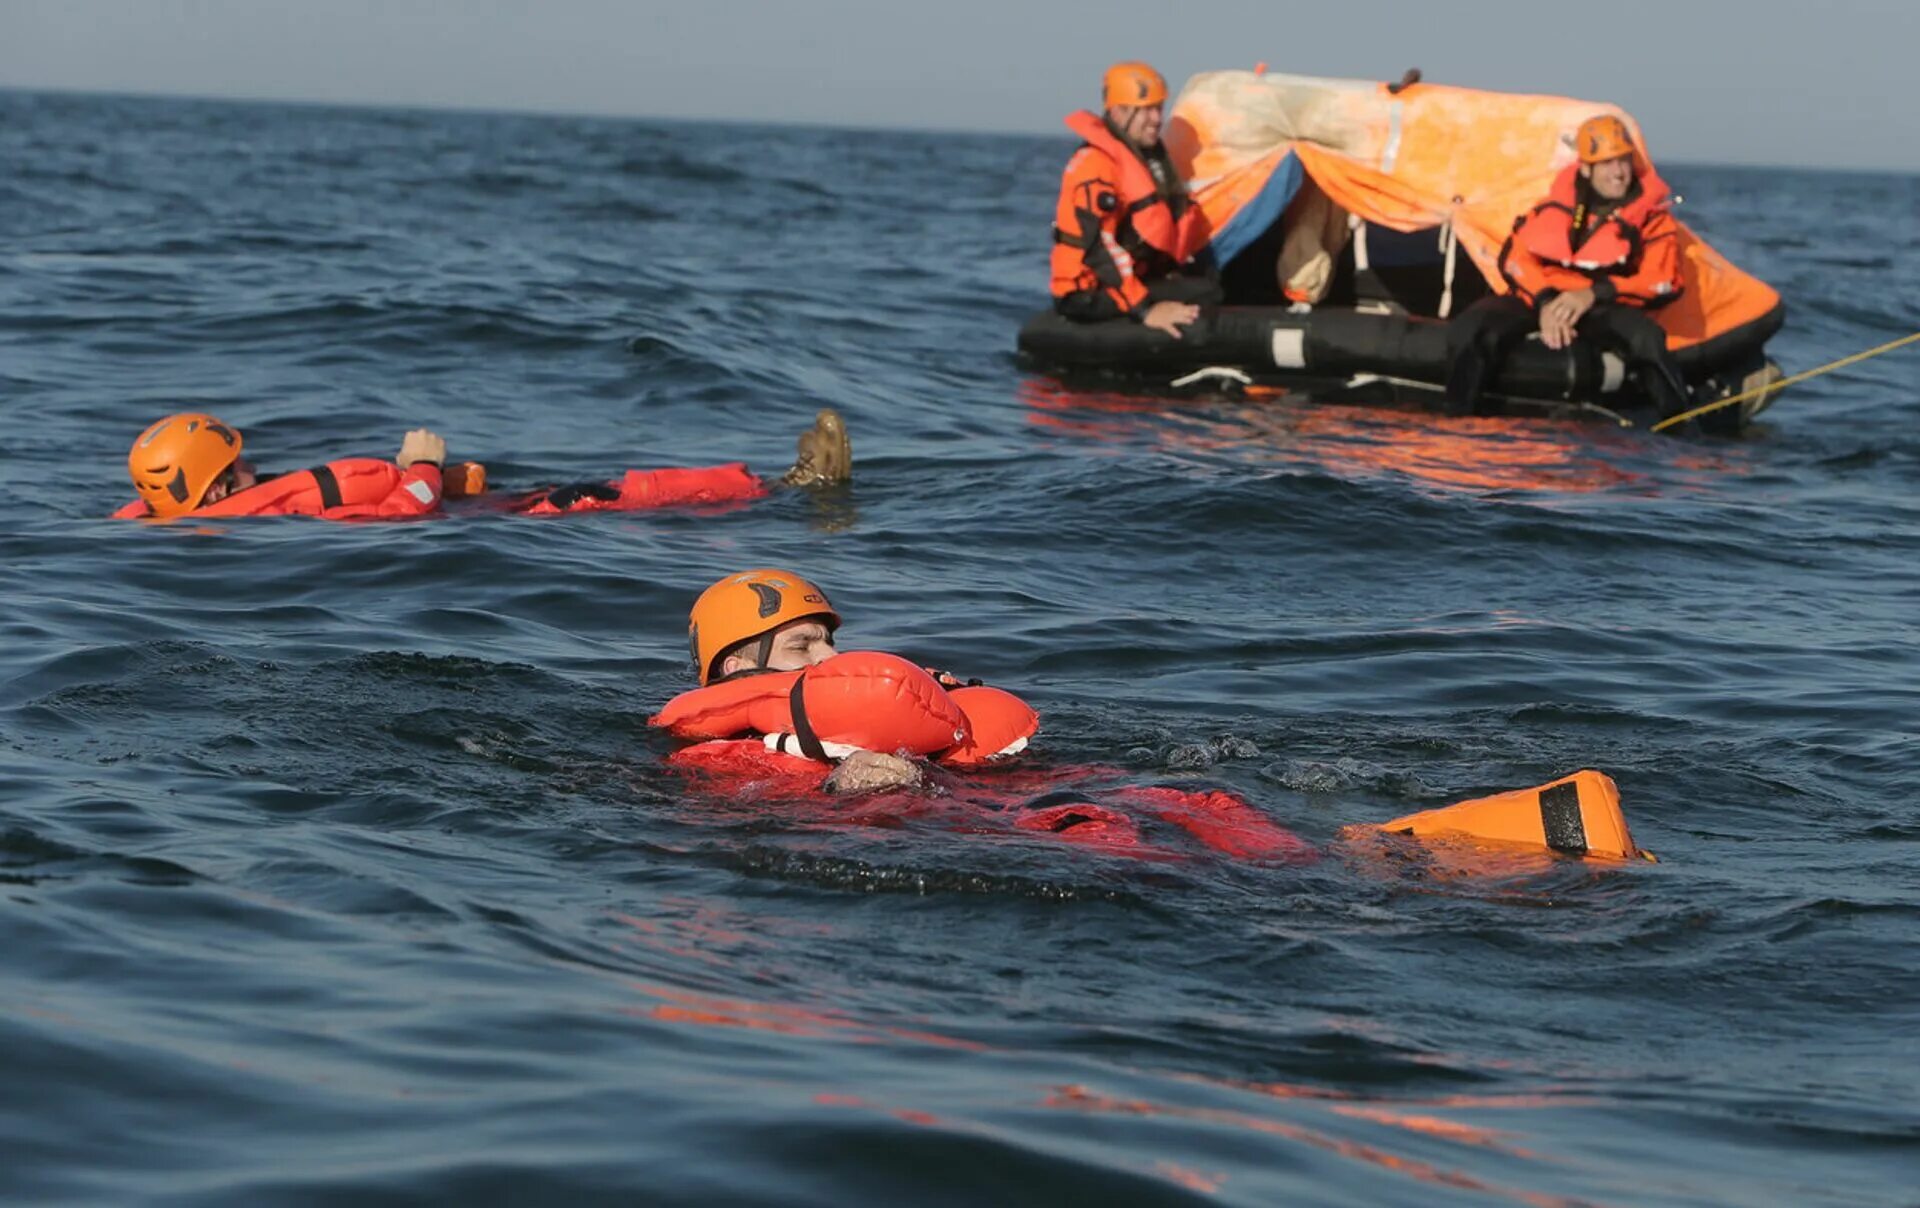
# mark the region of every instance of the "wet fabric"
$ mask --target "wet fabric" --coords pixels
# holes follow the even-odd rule
[[[1126,772],[1093,766],[952,771],[928,769],[933,786],[866,795],[849,801],[823,792],[824,768],[815,761],[770,750],[758,739],[710,741],[675,751],[667,761],[702,791],[723,795],[745,809],[776,814],[785,820],[835,825],[899,825],[906,819],[929,819],[955,831],[1035,834],[1117,855],[1146,859],[1181,859],[1203,854],[1247,861],[1297,863],[1316,859],[1316,851],[1305,840],[1272,822],[1241,797],[1226,791],[1128,783]]]

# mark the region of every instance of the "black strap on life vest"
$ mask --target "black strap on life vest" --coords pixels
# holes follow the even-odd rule
[[[804,704],[804,685],[806,678],[804,673],[796,678],[790,692],[789,702],[794,734],[803,753],[809,758],[821,762],[832,762],[807,717]]]
[[[342,506],[344,501],[337,477],[328,465],[323,465],[309,471],[314,477],[320,493],[323,510],[329,510]]]

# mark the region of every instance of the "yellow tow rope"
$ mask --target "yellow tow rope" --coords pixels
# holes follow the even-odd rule
[[[1696,407],[1662,420],[1652,425],[1650,431],[1658,432],[1720,409],[1739,404],[1768,393],[1778,391],[1850,365],[1878,356],[1915,342],[1920,342],[1920,331],[1868,350],[1845,357],[1799,374]]]

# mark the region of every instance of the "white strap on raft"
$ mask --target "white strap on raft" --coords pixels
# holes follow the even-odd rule
[[[1349,229],[1353,232],[1352,243],[1355,269],[1356,273],[1368,271],[1370,267],[1367,239],[1367,223],[1357,215],[1349,214]]]
[[[1438,307],[1437,317],[1443,319],[1449,318],[1452,306],[1458,247],[1458,240],[1453,224],[1450,220],[1441,227],[1440,239],[1444,257],[1443,288]]]
[[[797,736],[791,733],[770,733],[763,736],[763,745],[770,751],[806,758]],[[837,762],[862,749],[852,745],[822,740],[819,745],[828,758]]]
[[[1212,366],[1200,369],[1174,380],[1170,384],[1174,389],[1205,381],[1233,382],[1244,386],[1252,384],[1252,378],[1243,371],[1236,368],[1223,366]]]

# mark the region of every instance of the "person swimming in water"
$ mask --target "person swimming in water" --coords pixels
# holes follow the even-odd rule
[[[1023,831],[1123,855],[1166,859],[1175,852],[1160,843],[1179,831],[1217,854],[1262,861],[1311,859],[1311,847],[1229,791],[1143,784],[1126,768],[1007,764],[1006,759],[1025,750],[1040,721],[1030,706],[1006,691],[879,652],[841,653],[834,642],[842,618],[819,585],[789,570],[763,568],[731,574],[705,589],[690,611],[688,637],[699,686],[675,696],[648,723],[690,743],[669,755],[667,763],[718,797],[801,820],[831,824],[864,817],[943,819],[960,831]],[[824,806],[827,795],[875,794],[878,802],[851,812]]]
[[[821,588],[791,571],[764,569],[732,574],[709,586],[696,600],[689,614],[689,641],[700,689],[766,672],[797,671],[822,663],[838,654],[834,639],[842,619]],[[839,760],[822,784],[827,792],[865,792],[917,785],[923,780],[919,764],[887,752],[857,750]]]
[[[418,517],[439,511],[443,497],[471,496],[478,481],[465,482],[465,492],[445,492],[445,440],[424,427],[406,433],[396,459],[347,458],[288,473],[262,475],[244,456],[241,430],[205,413],[181,413],[156,421],[135,440],[127,464],[139,498],[113,512],[115,518],[170,519],[189,515],[211,518],[297,515],[346,520]],[[711,467],[629,470],[621,479],[577,483],[498,497],[488,503],[500,510],[532,515],[746,501],[764,496],[769,485],[740,462]],[[846,482],[851,476],[851,449],[844,422],[837,410],[823,409],[798,441],[798,459],[779,481],[785,485],[812,486]],[[484,473],[463,473],[463,479],[484,479]]]

